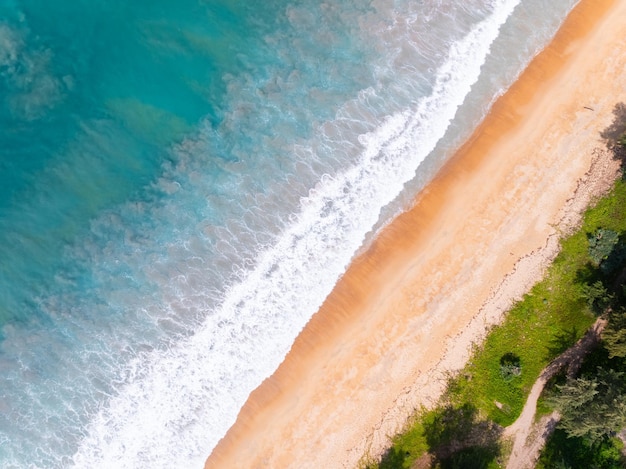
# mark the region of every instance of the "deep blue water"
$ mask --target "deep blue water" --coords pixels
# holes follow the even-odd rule
[[[72,1],[3,0],[0,11],[0,467],[191,467],[200,465],[235,418],[250,391],[276,368],[294,339],[371,233],[402,208],[479,122],[495,99],[554,33],[575,0],[370,1],[332,0],[325,3],[291,0],[252,2],[232,0]]]

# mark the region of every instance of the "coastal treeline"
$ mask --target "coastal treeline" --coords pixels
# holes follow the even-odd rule
[[[536,418],[552,415],[556,425],[540,456],[538,468],[572,468],[579,467],[626,468],[623,439],[626,435],[626,341],[626,176],[615,182],[613,191],[587,210],[579,230],[561,240],[561,250],[542,280],[508,312],[504,322],[492,329],[483,344],[477,347],[465,368],[457,375],[449,377],[446,391],[435,409],[418,409],[408,423],[404,432],[394,437],[391,446],[379,461],[364,460],[363,468],[490,468],[505,467],[512,444],[503,437],[504,429],[515,421],[521,412],[531,387],[545,368],[572,347],[600,317],[601,333],[588,352],[560,365],[549,381],[539,402]],[[601,134],[614,158],[619,159],[626,175],[626,104],[615,105],[613,124]]]

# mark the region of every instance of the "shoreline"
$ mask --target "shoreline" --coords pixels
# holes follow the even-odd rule
[[[413,208],[399,216],[382,230],[366,252],[356,258],[317,314],[309,321],[278,370],[251,394],[233,426],[212,453],[205,467],[354,467],[363,455],[378,456],[415,408],[434,403],[444,389],[446,374],[464,366],[473,344],[481,340],[489,326],[498,322],[511,304],[535,283],[558,250],[559,230],[576,225],[581,211],[611,184],[619,166],[603,148],[599,133],[611,123],[613,105],[626,99],[626,15],[626,2],[617,0],[582,0],[570,14],[552,42],[536,57],[507,92],[497,100],[484,122],[419,195]]]

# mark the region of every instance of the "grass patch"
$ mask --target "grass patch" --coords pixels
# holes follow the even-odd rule
[[[392,445],[385,454],[380,462],[368,465],[367,467],[375,467],[381,469],[391,469],[404,468],[409,469],[417,458],[425,454],[430,450],[425,435],[424,423],[428,421],[429,412],[422,411],[416,414],[404,432],[399,434],[394,437]]]
[[[425,462],[427,466],[433,463],[442,468],[498,468],[497,459],[500,455],[499,440],[503,429],[491,421],[481,416],[476,408],[467,403],[459,406],[449,404],[440,406],[433,410],[422,410],[405,432],[396,436],[392,445],[378,464],[372,464],[366,467],[376,467],[380,469],[413,468],[418,459],[423,457],[427,452],[431,455]]]
[[[549,275],[545,281],[533,288],[531,292],[509,312],[506,321],[500,326],[494,328],[461,375],[449,390],[453,401],[472,403],[493,421],[503,426],[510,425],[519,415],[525,402],[527,395],[542,369],[556,356],[573,344],[594,321],[593,315],[589,313],[585,302],[578,293],[569,291],[559,275]],[[513,354],[519,357],[522,372],[518,375],[507,377],[502,375],[500,361],[506,354]],[[561,293],[567,289],[566,295]]]

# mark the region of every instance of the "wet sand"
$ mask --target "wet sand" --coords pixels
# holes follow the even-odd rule
[[[582,0],[565,22],[552,43],[539,54],[464,145],[417,198],[414,207],[387,226],[364,254],[357,258],[321,308],[298,337],[281,367],[252,393],[233,426],[208,459],[206,468],[325,468],[354,467],[364,455],[378,456],[415,407],[434,403],[445,386],[446,374],[465,365],[473,343],[481,342],[488,327],[500,321],[508,307],[537,281],[557,251],[559,235],[578,223],[580,213],[589,202],[609,188],[619,169],[605,148],[599,133],[612,123],[614,104],[626,101],[626,1]]]

